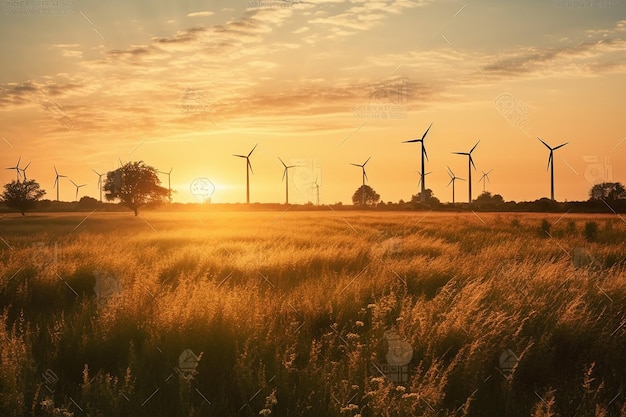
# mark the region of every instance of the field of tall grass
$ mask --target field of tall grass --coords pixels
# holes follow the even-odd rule
[[[0,416],[252,416],[626,416],[626,224],[616,216],[586,216],[567,214],[288,212],[253,213],[146,213],[136,218],[130,213],[46,214],[0,217]],[[389,329],[412,348],[405,381],[398,383],[386,364],[390,347]]]

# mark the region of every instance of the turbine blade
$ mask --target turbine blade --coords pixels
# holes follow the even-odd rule
[[[450,181],[447,186],[449,186],[452,182],[453,184],[453,182],[455,179],[453,176],[450,180]]]
[[[246,158],[247,160],[247,165],[250,170],[251,173],[254,174],[251,163],[250,162],[248,158]]]
[[[364,168],[363,170],[363,174],[366,180],[369,181],[369,179],[365,170]]]
[[[538,136],[538,140],[540,140],[548,149],[552,150],[552,148],[545,142],[539,137]]]
[[[556,150],[568,144],[568,142],[564,143],[552,149],[555,150]]]
[[[246,156],[237,154],[231,154],[234,156],[242,158],[247,158]]]
[[[255,145],[248,155],[249,158],[251,155],[254,151],[258,145],[258,143],[256,144]]]
[[[549,170],[551,163],[553,163],[553,151],[551,150],[548,160],[547,170]]]
[[[77,186],[77,184],[71,179],[70,178],[71,183],[75,186]]]
[[[471,166],[473,166],[476,171],[476,167],[475,165],[472,157],[470,153],[469,155],[469,159]]]
[[[58,177],[56,177],[54,182],[53,187],[54,189],[57,185],[58,181]]]
[[[477,146],[479,144],[480,140],[479,140],[469,152],[471,154]]]
[[[278,158],[282,164],[285,168],[287,167],[283,160],[279,157]]]
[[[56,175],[58,175],[58,170],[57,172],[56,166],[54,166],[54,170]]]
[[[421,139],[423,141],[428,133],[430,129],[431,128],[433,123],[431,123],[428,128],[423,135]]]
[[[19,167],[19,166],[21,159],[21,155],[18,159],[18,161],[16,167],[20,168]]]
[[[283,172],[283,175],[281,181],[284,181],[285,177],[287,173],[287,169],[286,166]]]
[[[423,140],[419,139],[411,139],[413,140],[408,140],[401,142],[404,143],[409,143],[420,142]]]
[[[371,157],[372,156],[368,157],[368,159],[364,162],[362,166],[364,167],[368,162],[371,158]]]
[[[426,158],[426,160],[429,160],[426,149],[423,142],[422,143],[422,151],[424,155]]]

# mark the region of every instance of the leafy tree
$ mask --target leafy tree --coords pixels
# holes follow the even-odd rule
[[[424,193],[425,195],[425,204],[430,205],[438,205],[440,204],[440,200],[434,196],[434,192],[430,189],[426,189]],[[417,194],[412,196],[411,201],[412,205],[415,206],[421,204],[421,191]]]
[[[108,172],[106,180],[103,188],[105,192],[105,198],[109,201],[119,199],[121,204],[134,211],[137,217],[139,208],[147,204],[159,204],[165,202],[169,196],[169,192],[167,188],[161,187],[161,182],[158,176],[158,172],[156,168],[147,165],[142,161],[137,162],[128,162],[116,170]]]
[[[589,192],[590,200],[594,200],[602,199],[606,200],[613,201],[620,199],[626,199],[626,190],[624,187],[624,185],[619,182],[605,182],[593,185]]]
[[[478,196],[474,201],[477,205],[482,206],[496,206],[504,203],[504,200],[502,196],[498,194],[492,195],[489,191],[485,191]]]
[[[380,201],[380,195],[372,188],[368,185],[363,185],[355,191],[352,197],[353,204],[359,206],[372,206],[376,204]]]
[[[45,194],[45,190],[41,189],[39,184],[33,179],[20,182],[15,180],[9,183],[4,185],[4,191],[1,197],[3,202],[10,208],[17,210],[24,216],[26,212],[34,208],[37,203]]]

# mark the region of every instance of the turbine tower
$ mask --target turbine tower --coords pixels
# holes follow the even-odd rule
[[[453,154],[456,154],[468,156],[468,174],[469,196],[469,204],[471,204],[472,200],[472,185],[471,172],[472,165],[476,171],[476,169],[472,156],[472,152],[473,152],[479,143],[481,141],[478,141],[471,149],[469,152],[453,152]]]
[[[20,156],[16,165],[17,166],[12,167],[8,167],[5,169],[10,170],[15,170],[17,175],[17,182],[21,181],[20,180],[20,170],[19,165],[21,160],[21,156]]]
[[[551,183],[551,200],[555,201],[554,194],[554,159],[553,155],[554,151],[568,144],[568,142],[562,144],[553,148],[551,147],[545,142],[540,138],[538,137],[539,140],[550,150],[547,169],[550,169]]]
[[[64,175],[59,174],[56,168],[56,166],[54,166],[55,173],[56,175],[54,183],[53,188],[56,187],[57,189],[57,201],[59,201],[59,193],[60,183],[59,179],[62,178],[66,178],[66,176]]]
[[[285,180],[286,190],[286,204],[289,204],[289,182],[288,169],[295,167],[297,166],[295,165],[289,165],[288,167],[280,157],[277,159],[279,159],[284,168],[282,180]]]
[[[465,180],[465,179],[458,177],[456,177],[452,170],[448,167],[447,166],[448,172],[448,173],[451,179],[448,185],[452,184],[452,202],[454,205],[455,201],[455,181],[458,180]]]
[[[250,203],[249,182],[249,177],[250,173],[253,173],[252,167],[250,161],[250,157],[258,145],[258,142],[247,155],[232,154],[234,156],[246,159],[246,203],[248,204]]]
[[[164,175],[167,175],[168,179],[168,200],[170,204],[172,202],[171,193],[171,173],[173,169],[173,167],[172,167],[169,172],[157,171],[160,173]]]
[[[368,162],[370,160],[371,156],[362,164],[357,164],[351,163],[351,165],[362,168],[362,200],[361,202],[363,207],[365,204],[365,184],[367,179],[366,169],[365,171],[365,166]]]
[[[71,179],[70,178],[71,183],[76,187],[75,201],[78,201],[79,188],[86,186],[88,184],[84,184],[78,185]]]
[[[493,170],[494,169],[492,169],[487,172],[483,171],[482,172],[483,174],[479,180],[479,182],[482,181],[483,183],[483,193],[485,192],[486,188],[485,189],[487,180],[490,184],[490,180],[488,176]]]
[[[425,165],[424,158],[428,159],[428,158],[424,142],[425,138],[429,131],[432,126],[432,122],[428,128],[420,139],[414,139],[405,141],[402,143],[409,143],[420,142],[422,146],[421,159],[421,170],[420,172],[425,174],[420,174],[421,192],[421,202],[425,202],[425,188],[426,190],[425,181],[425,176],[428,174],[424,173],[425,171]]]
[[[100,202],[102,202],[102,176],[105,174],[102,174],[93,169],[91,170],[99,177],[98,181],[98,185],[100,196]]]

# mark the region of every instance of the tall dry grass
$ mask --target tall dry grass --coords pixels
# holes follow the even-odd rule
[[[626,360],[625,223],[609,216],[511,214],[357,213],[276,213],[147,214],[139,218],[123,214],[61,215],[0,218],[0,303],[0,415],[109,416],[279,415],[284,416],[549,416],[626,415],[624,396]],[[395,384],[378,372],[388,350],[383,333],[392,328],[415,349],[407,384]],[[121,290],[105,300],[94,292],[97,274],[114,278]],[[499,354],[510,348],[520,361],[509,377],[499,368]],[[181,372],[178,360],[185,348],[200,356],[197,368]],[[599,223],[598,237],[589,243],[583,232],[587,221]],[[540,228],[544,218],[550,223],[549,234]]]

